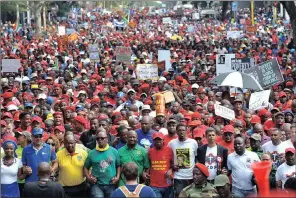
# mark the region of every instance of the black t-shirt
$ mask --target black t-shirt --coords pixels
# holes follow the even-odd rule
[[[40,182],[29,182],[25,184],[24,189],[24,197],[27,198],[53,198],[51,197],[60,198],[66,198],[66,196],[63,188],[59,183],[50,181],[46,183],[45,184]]]

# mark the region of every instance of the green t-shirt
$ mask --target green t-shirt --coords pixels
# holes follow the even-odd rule
[[[135,162],[138,166],[138,175],[140,176],[142,173],[144,168],[147,169],[150,167],[147,151],[146,149],[138,145],[136,145],[134,149],[129,149],[127,145],[126,145],[121,148],[118,151],[120,158],[120,163],[123,165],[128,162]],[[125,179],[122,173],[121,175],[119,184],[120,186],[125,185],[126,180]]]
[[[110,184],[111,181],[113,177],[115,177],[117,172],[116,168],[121,165],[120,164],[120,159],[118,153],[118,151],[114,148],[110,146],[106,151],[98,151],[94,149],[89,152],[84,166],[88,169],[92,168],[91,172],[93,176],[95,176],[97,180],[97,184],[106,184],[104,185]]]
[[[22,159],[22,155],[23,147],[22,148],[19,144],[18,146],[15,152],[16,152],[18,159]],[[18,179],[18,181],[17,179],[18,183],[25,183],[25,179],[21,180]]]

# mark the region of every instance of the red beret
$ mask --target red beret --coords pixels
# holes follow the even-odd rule
[[[100,120],[104,120],[109,118],[106,114],[102,114],[97,118]]]
[[[176,79],[176,81],[183,81],[183,77],[181,76],[177,76]]]
[[[197,118],[201,120],[201,116],[199,112],[195,112],[191,115],[192,119],[194,118]]]
[[[235,131],[233,126],[231,125],[227,125],[225,126],[224,126],[223,130],[222,128],[223,133],[229,132],[234,133],[234,131]]]
[[[262,110],[261,108],[258,112],[258,116],[262,116],[267,114],[268,113],[270,112],[264,108]]]
[[[73,112],[75,111],[75,107],[73,106],[68,106],[64,109],[67,110],[69,110]]]
[[[196,126],[200,126],[201,124],[202,123],[198,120],[193,120],[195,121],[190,121],[188,124],[188,126],[192,127],[191,126],[193,127]]]
[[[280,99],[282,97],[286,97],[287,96],[285,92],[281,91],[279,94]]]
[[[251,122],[253,124],[259,123],[260,125],[261,121],[261,118],[260,117],[256,115],[252,115]]]
[[[208,168],[204,165],[200,163],[196,163],[195,166],[197,168],[207,177],[209,177],[209,172]]]
[[[13,115],[9,112],[5,112],[2,114],[2,118],[8,117],[12,119],[13,119]]]
[[[145,83],[146,84],[142,84],[141,89],[146,89],[150,88],[150,85]]]
[[[91,100],[91,104],[95,104],[99,105],[100,104],[96,104],[100,102],[100,98],[94,98]]]
[[[143,103],[146,105],[150,105],[154,102],[152,100],[148,99]]]
[[[288,87],[289,86],[293,86],[295,84],[293,82],[289,81],[290,82],[286,82],[286,86]]]
[[[40,123],[42,122],[42,119],[38,116],[34,116],[31,120],[31,122],[36,121]]]
[[[198,137],[202,137],[206,134],[205,133],[206,130],[202,128],[198,128],[198,127],[194,129],[193,132],[193,136],[194,138]]]
[[[87,123],[87,120],[82,116],[77,116],[73,119],[80,123],[84,125],[85,127]]]
[[[63,113],[61,112],[56,112],[52,115],[54,116],[61,115],[62,117]]]
[[[1,120],[1,126],[7,126],[7,123],[3,120]]]
[[[92,79],[91,80],[90,79],[88,83],[90,84],[93,83],[98,84],[96,80]]]
[[[64,133],[65,133],[65,129],[64,126],[63,126],[59,125],[61,126],[57,126],[53,129],[56,130],[58,130]]]
[[[2,94],[2,96],[4,99],[8,99],[13,97],[13,92],[4,92],[6,93]]]

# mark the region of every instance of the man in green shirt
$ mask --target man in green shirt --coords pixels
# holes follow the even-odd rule
[[[254,152],[258,155],[258,156],[260,160],[261,160],[263,152],[260,145],[261,141],[261,135],[257,133],[255,133],[251,135],[250,140],[250,145],[251,147],[247,149]]]
[[[146,149],[137,144],[138,140],[138,137],[136,131],[131,130],[128,132],[127,139],[127,144],[121,148],[119,150],[120,162],[121,166],[128,162],[134,162],[137,164],[138,168],[138,175],[141,175],[144,180],[145,180],[149,179],[149,175],[147,170],[150,166],[147,151]],[[122,173],[119,184],[120,186],[125,185],[126,181]]]
[[[84,165],[84,173],[87,179],[91,185],[91,197],[110,197],[112,192],[116,189],[116,185],[119,180],[121,171],[120,164],[120,159],[117,150],[108,144],[108,137],[106,131],[100,131],[96,136],[97,145],[96,148],[90,151]],[[92,167],[91,174],[89,172],[90,167],[91,169]]]

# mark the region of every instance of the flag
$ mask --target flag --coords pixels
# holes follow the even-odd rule
[[[17,18],[17,19],[13,26],[13,31],[18,32],[22,29],[22,26],[19,21],[19,18]]]
[[[75,32],[73,33],[68,36],[68,40],[71,42],[72,41],[76,41],[78,38],[78,34]]]
[[[130,18],[130,11],[129,9],[125,15],[124,14],[122,18],[124,22],[125,20],[126,24],[129,24]]]

